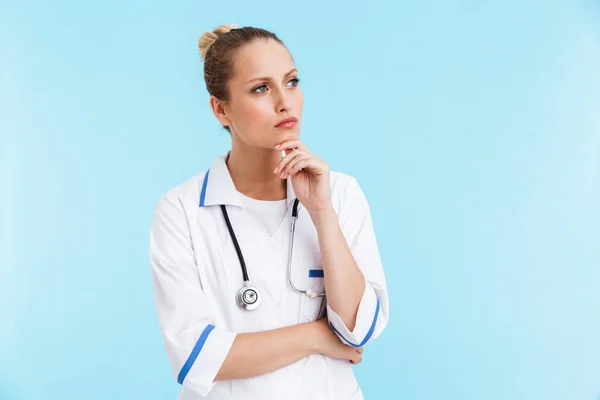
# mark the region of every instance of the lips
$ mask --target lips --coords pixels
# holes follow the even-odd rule
[[[297,119],[294,117],[289,117],[291,118],[287,118],[279,122],[276,126],[276,127],[281,128],[290,128],[294,126],[297,122]]]

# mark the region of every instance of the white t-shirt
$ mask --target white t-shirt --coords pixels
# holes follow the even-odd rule
[[[262,227],[267,231],[270,237],[273,236],[282,222],[286,215],[287,209],[287,199],[277,200],[260,200],[249,197],[239,192],[242,202],[243,212],[249,215]]]

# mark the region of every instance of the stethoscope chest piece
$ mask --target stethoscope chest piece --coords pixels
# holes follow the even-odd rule
[[[223,203],[221,206],[224,217],[238,257],[240,262],[244,282],[244,286],[240,288],[236,294],[236,301],[239,307],[245,310],[250,311],[257,309],[260,305],[261,301],[261,295],[257,287],[251,286],[242,252],[229,219],[225,205]],[[295,286],[292,280],[292,260],[295,229],[296,221],[298,217],[298,209],[299,201],[296,197],[292,211],[292,222],[290,230],[290,242],[288,258],[288,281],[291,287],[296,291],[303,294],[312,299],[325,296],[325,292],[321,293],[317,293],[311,290],[301,290]]]
[[[257,288],[249,285],[245,285],[239,289],[236,295],[236,299],[238,306],[245,310],[250,311],[254,310],[258,308],[261,302],[261,297],[260,293]]]

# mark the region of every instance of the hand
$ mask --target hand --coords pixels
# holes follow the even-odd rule
[[[313,322],[316,331],[315,340],[317,353],[319,353],[332,358],[344,359],[349,360],[350,363],[355,365],[360,363],[362,360],[363,347],[357,348],[342,343],[338,336],[333,331],[329,325],[327,318],[322,318]]]
[[[279,161],[277,168],[272,172],[280,175],[281,179],[291,178],[292,186],[297,197],[309,213],[314,212],[321,212],[333,208],[331,202],[330,177],[330,168],[322,159],[310,153],[309,149],[299,140],[296,139],[284,141],[274,148],[279,151],[285,150],[286,156]]]

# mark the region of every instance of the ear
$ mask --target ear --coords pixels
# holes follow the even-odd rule
[[[225,110],[224,103],[220,100],[215,97],[216,96],[211,95],[209,100],[210,106],[215,116],[223,126],[230,126],[230,119],[226,116]]]

